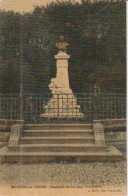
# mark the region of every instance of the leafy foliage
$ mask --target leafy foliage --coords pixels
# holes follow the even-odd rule
[[[0,70],[1,68],[0,77],[1,82],[0,90],[2,93],[17,92],[20,90],[20,65],[23,64],[23,82],[24,92],[39,92],[48,91],[48,84],[50,83],[50,79],[55,76],[56,69],[54,56],[57,52],[55,45],[60,35],[64,35],[70,46],[68,53],[72,56],[69,63],[69,72],[71,87],[74,92],[84,92],[88,90],[87,88],[92,88],[95,82],[99,81],[103,90],[107,88],[109,92],[112,91],[112,87],[116,89],[118,88],[124,90],[125,88],[125,66],[126,62],[125,41],[126,43],[125,30],[126,4],[124,0],[117,2],[103,2],[89,3],[84,1],[80,4],[70,0],[68,1],[59,1],[49,4],[45,7],[36,7],[32,13],[27,13],[22,15],[12,12],[0,12]],[[23,46],[21,51],[21,42]]]

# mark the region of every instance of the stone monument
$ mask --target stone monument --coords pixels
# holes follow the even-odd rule
[[[68,60],[70,59],[70,55],[67,54],[67,50],[69,46],[69,44],[68,43],[64,41],[64,36],[60,36],[60,42],[56,43],[56,47],[58,48],[58,53],[59,54],[55,55],[56,63],[56,78],[52,78],[50,83],[49,88],[51,91],[53,96],[52,97],[45,106],[45,113],[41,114],[41,117],[50,118],[58,118],[56,117],[63,118],[83,118],[84,116],[85,115],[81,112],[80,111],[80,105],[77,105],[77,100],[75,96],[74,96],[69,84],[68,65]]]

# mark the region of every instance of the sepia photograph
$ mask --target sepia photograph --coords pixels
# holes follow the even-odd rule
[[[126,101],[126,7],[127,4],[125,0],[0,0],[0,196],[84,196],[127,196],[127,164]]]

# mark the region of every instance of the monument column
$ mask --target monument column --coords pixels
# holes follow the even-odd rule
[[[69,83],[68,68],[68,59],[71,57],[64,52],[61,52],[61,51],[56,55],[55,56],[56,61],[57,59],[56,66],[57,68],[56,79],[57,77],[61,86],[69,88]]]
[[[72,93],[71,89],[70,88],[69,82],[68,67],[68,59],[71,57],[65,52],[61,51],[60,50],[56,56],[55,54],[56,64],[56,78],[53,78],[51,81],[51,85],[50,83],[49,88],[51,88],[51,91],[55,91],[54,94],[65,94],[70,93],[68,94]]]

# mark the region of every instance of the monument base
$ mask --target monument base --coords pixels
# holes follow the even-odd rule
[[[73,94],[72,95],[66,94],[64,95],[53,95],[53,96],[50,100],[45,107],[45,113],[40,115],[42,116],[40,117],[49,118],[71,118],[69,119],[74,118],[84,118],[84,114],[80,112],[80,105],[77,105],[77,101]]]

